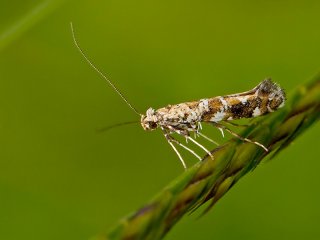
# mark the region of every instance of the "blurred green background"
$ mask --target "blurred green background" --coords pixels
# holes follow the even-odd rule
[[[106,73],[142,113],[150,106],[157,108],[174,103],[248,90],[266,77],[271,77],[288,91],[315,75],[320,70],[320,1],[107,1],[1,0],[0,5],[0,213],[0,239],[57,240],[86,239],[109,228],[122,217],[141,206],[183,171],[181,164],[159,131],[147,133],[138,125],[124,126],[99,135],[95,129],[124,121],[139,120],[106,83],[85,63],[72,42],[69,21],[73,21],[80,44],[97,66]],[[167,239],[319,239],[320,197],[319,125],[312,127],[273,161],[262,165],[239,182],[214,208],[210,213],[199,219],[197,213],[185,218],[167,235]],[[186,155],[189,165],[197,161],[190,156]],[[212,136],[215,131],[207,128],[206,134]]]

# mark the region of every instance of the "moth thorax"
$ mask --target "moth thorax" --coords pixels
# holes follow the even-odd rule
[[[157,117],[155,113],[155,110],[151,108],[149,108],[146,113],[146,115],[141,115],[141,124],[144,130],[149,131],[156,129],[158,126],[158,121]]]

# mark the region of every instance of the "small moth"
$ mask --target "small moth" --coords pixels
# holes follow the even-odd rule
[[[195,132],[196,136],[200,136],[216,144],[217,143],[201,132],[202,127],[200,123],[210,123],[221,131],[225,130],[241,140],[255,144],[267,151],[266,147],[259,143],[240,136],[221,123],[227,121],[244,118],[252,118],[270,113],[284,106],[285,100],[285,94],[281,87],[269,79],[264,80],[251,90],[241,93],[223,96],[209,98],[167,106],[156,110],[152,108],[148,108],[145,115],[140,113],[136,110],[116,87],[88,58],[80,47],[75,37],[73,27],[71,22],[71,27],[73,39],[76,46],[79,51],[92,68],[100,74],[111,86],[134,112],[141,116],[141,124],[144,130],[151,131],[160,128],[168,142],[171,146],[178,156],[184,168],[187,167],[181,155],[175,146],[178,145],[185,149],[201,160],[203,159],[191,149],[186,146],[172,136],[175,133],[182,136],[202,149],[213,158],[211,152],[190,136],[190,132]]]

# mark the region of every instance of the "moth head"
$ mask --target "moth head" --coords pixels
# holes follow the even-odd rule
[[[155,113],[155,110],[151,108],[149,108],[146,113],[146,115],[141,115],[141,124],[144,130],[149,131],[156,129],[158,126],[158,121],[157,117]]]

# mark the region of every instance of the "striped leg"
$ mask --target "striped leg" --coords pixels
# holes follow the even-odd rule
[[[218,146],[219,146],[219,143],[218,143],[205,135],[200,132],[197,133],[197,134],[202,137],[211,142]]]
[[[251,139],[245,138],[239,135],[230,129],[223,125],[218,123],[212,123],[213,125],[219,129],[220,129],[224,130],[228,132],[232,135],[241,140],[247,142],[254,144],[262,148],[267,152],[268,152],[268,150],[265,146],[258,142],[250,140]]]
[[[176,153],[178,156],[184,168],[186,169],[186,165],[181,155],[176,148],[173,143],[174,143],[180,146],[188,151],[196,157],[201,161],[203,159],[192,150],[181,143],[170,135],[170,132],[167,131],[163,128],[161,128],[163,131],[165,137],[170,145]]]
[[[202,149],[213,159],[214,159],[214,158],[210,151],[191,137],[189,136],[189,132],[187,131],[185,131],[173,128],[174,127],[170,127],[170,130],[177,133],[178,134],[185,137],[187,141],[188,140],[192,141],[195,145],[196,145]]]
[[[191,137],[189,136],[185,136],[185,137],[201,148],[213,159],[214,159],[214,158],[210,151],[207,149],[202,145],[195,140]]]

